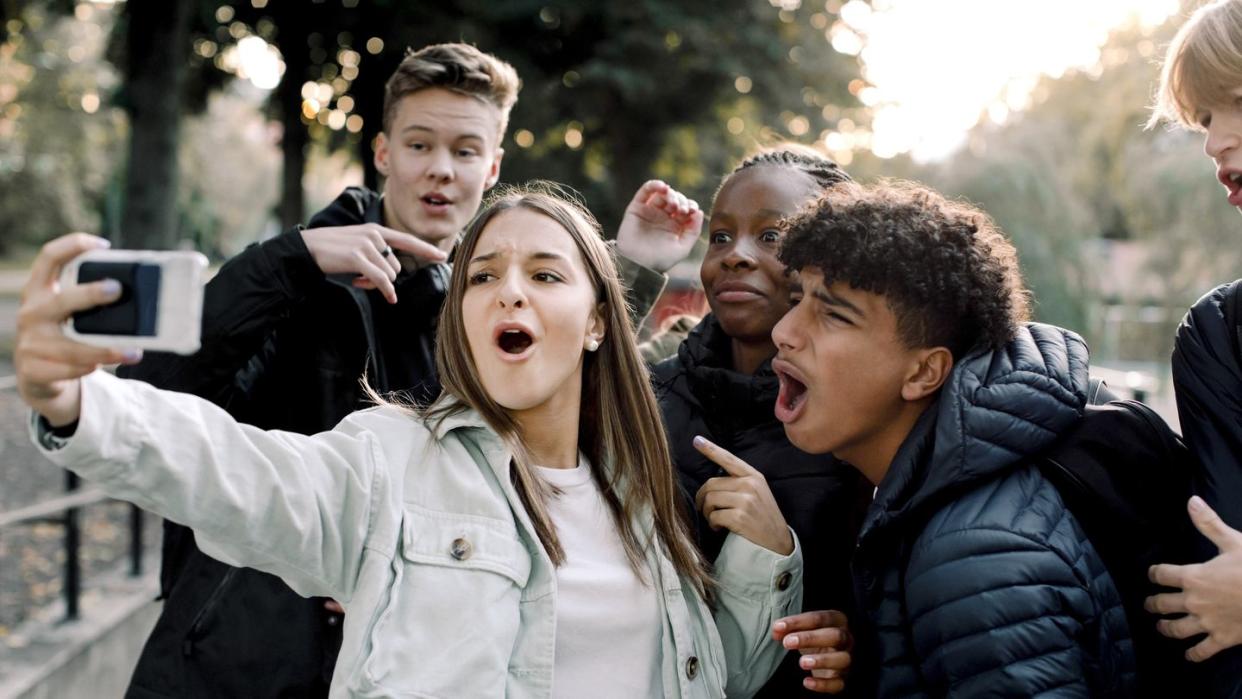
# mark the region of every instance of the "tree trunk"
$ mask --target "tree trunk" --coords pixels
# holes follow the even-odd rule
[[[177,243],[178,148],[183,89],[189,57],[190,3],[164,0],[128,0],[125,9],[127,19],[126,106],[130,123],[129,157],[124,190],[124,205],[119,244],[134,248],[169,249]]]
[[[302,104],[301,87],[308,78],[310,64],[307,43],[308,27],[298,13],[290,13],[288,21],[281,29],[281,46],[286,69],[274,96],[278,99],[283,132],[281,141],[282,159],[282,185],[279,215],[282,227],[288,228],[303,222],[306,214],[305,196],[303,183],[309,134],[306,126],[302,121]]]
[[[305,211],[305,197],[303,187],[303,177],[305,169],[306,149],[310,137],[301,119],[300,114],[301,97],[297,90],[289,90],[299,94],[286,95],[287,90],[279,89],[280,95],[283,132],[281,143],[282,157],[282,186],[279,212],[282,227],[288,228],[303,222]]]

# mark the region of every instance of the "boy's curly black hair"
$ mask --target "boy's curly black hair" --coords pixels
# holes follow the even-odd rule
[[[947,347],[956,358],[980,344],[996,348],[1011,340],[1018,325],[1028,319],[1028,293],[1024,288],[1014,247],[986,214],[970,204],[949,200],[935,191],[915,183],[890,181],[868,186],[845,184],[827,190],[815,204],[789,220],[779,258],[790,270],[813,268],[823,274],[825,286],[838,282],[883,296],[896,317],[899,336],[908,347]]]

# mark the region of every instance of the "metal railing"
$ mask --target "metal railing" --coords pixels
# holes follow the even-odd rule
[[[76,474],[65,471],[65,495],[32,505],[0,513],[0,531],[13,528],[38,524],[51,524],[64,526],[63,546],[65,555],[63,574],[63,590],[66,622],[79,618],[82,577],[80,550],[81,546],[80,509],[87,506],[116,501],[94,487],[82,487]],[[130,504],[129,529],[129,546],[130,576],[141,576],[143,569],[143,510]],[[15,389],[15,377],[0,377],[0,392]]]

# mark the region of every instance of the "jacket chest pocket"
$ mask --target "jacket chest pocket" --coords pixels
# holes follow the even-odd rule
[[[472,572],[489,572],[505,577],[519,588],[525,587],[530,574],[531,557],[519,540],[515,523],[471,515],[430,511],[414,505],[406,505],[402,530],[403,545],[401,554],[407,563],[444,567],[464,574]]]
[[[408,504],[404,507],[400,548],[393,561],[394,583],[373,627],[366,665],[366,680],[387,694],[398,696],[441,697],[504,696],[510,660],[519,631],[521,593],[530,576],[531,558],[511,521],[462,514],[438,512]]]

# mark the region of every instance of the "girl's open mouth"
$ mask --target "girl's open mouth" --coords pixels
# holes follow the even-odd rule
[[[504,353],[512,355],[520,355],[530,348],[533,343],[533,339],[529,334],[522,330],[518,329],[508,329],[501,332],[497,339],[497,344]]]

